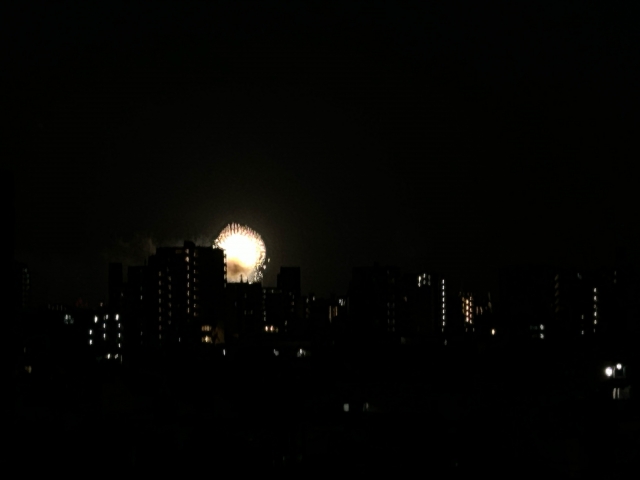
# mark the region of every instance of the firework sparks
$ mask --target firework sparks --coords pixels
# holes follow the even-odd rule
[[[227,282],[236,283],[243,281],[251,283],[262,280],[263,272],[265,268],[266,248],[261,236],[255,231],[248,227],[233,223],[226,226],[214,242],[213,247],[224,249],[227,259]]]

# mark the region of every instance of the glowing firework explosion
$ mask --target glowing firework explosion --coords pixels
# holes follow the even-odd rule
[[[259,281],[262,279],[266,254],[266,247],[260,235],[249,227],[233,223],[226,226],[214,242],[213,246],[225,250],[227,261],[227,282],[236,283],[243,281],[251,283]]]

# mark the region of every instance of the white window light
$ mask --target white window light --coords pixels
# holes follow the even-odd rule
[[[613,374],[613,369],[610,367],[606,367],[605,372],[605,374],[608,376],[606,377],[611,377]]]
[[[116,314],[115,319],[116,321],[119,320],[119,314]]]
[[[98,318],[96,315],[94,318],[94,323],[97,323],[98,322]]]
[[[617,370],[621,370],[622,368],[622,366],[619,362],[616,366],[616,367]]]

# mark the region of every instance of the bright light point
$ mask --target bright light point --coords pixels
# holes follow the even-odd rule
[[[616,366],[617,369],[620,370],[622,369],[622,366],[619,362]]]
[[[605,370],[605,372],[608,377],[612,376],[613,372],[613,369],[611,367],[607,367]]]
[[[238,283],[242,281],[251,283],[261,281],[265,267],[266,249],[265,245],[260,235],[249,227],[233,223],[223,229],[215,241],[213,246],[224,250],[227,260],[227,281],[231,283]]]
[[[492,335],[495,335],[495,329],[492,329],[491,332]]]

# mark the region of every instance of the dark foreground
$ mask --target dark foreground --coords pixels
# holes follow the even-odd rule
[[[14,377],[8,429],[9,463],[25,472],[46,466],[49,471],[95,473],[104,471],[161,473],[174,468],[186,473],[249,472],[284,470],[373,473],[389,471],[404,475],[476,476],[482,474],[558,474],[580,478],[614,478],[623,472],[640,479],[640,413],[632,391],[633,379],[612,380],[602,376],[603,354],[585,351],[569,354],[534,348],[512,348],[427,350],[409,347],[371,347],[358,349],[336,348],[312,352],[305,359],[284,351],[277,357],[270,351],[251,349],[227,350],[226,355],[177,352],[158,354],[129,366],[106,362],[80,367],[69,364]],[[629,399],[613,400],[612,391],[617,385]]]

